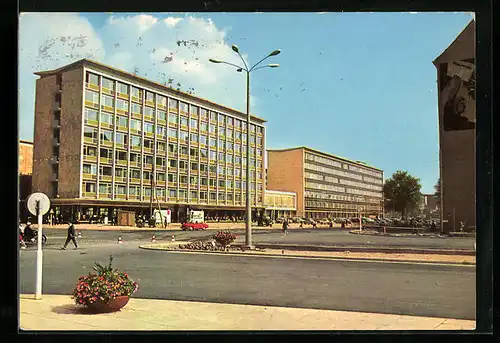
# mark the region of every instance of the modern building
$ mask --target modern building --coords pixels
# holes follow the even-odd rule
[[[264,198],[265,214],[270,216],[274,221],[278,218],[288,218],[292,217],[296,215],[297,205],[297,196],[295,192],[289,192],[269,190],[266,188]]]
[[[151,206],[171,209],[173,222],[185,219],[188,209],[204,209],[207,216],[244,216],[246,187],[246,114],[212,102],[162,85],[88,59],[84,59],[55,70],[34,73],[40,77],[36,82],[33,190],[47,193],[58,215],[82,221],[93,215],[104,215],[111,219],[117,209],[132,210],[148,214]],[[250,127],[252,205],[255,215],[264,209],[264,182],[265,120],[252,115]]]
[[[306,147],[297,147],[288,149],[267,151],[267,186],[271,189],[296,193],[297,201],[296,215],[301,217],[322,218],[330,218],[339,217],[344,218],[357,217],[360,213],[364,216],[383,216],[383,171],[379,169],[358,161],[353,161]]]
[[[27,197],[31,194],[32,184],[32,176],[33,154],[33,143],[28,141],[20,140],[19,143],[19,208],[20,220],[23,222],[28,221],[29,213],[26,207],[26,203]]]
[[[433,61],[437,71],[439,114],[439,141],[440,163],[441,201],[441,228],[443,232],[454,231],[460,229],[460,222],[463,222],[466,230],[474,230],[476,225],[476,209],[475,192],[476,188],[475,165],[475,123],[476,119],[475,98],[475,23],[473,19],[443,53]]]

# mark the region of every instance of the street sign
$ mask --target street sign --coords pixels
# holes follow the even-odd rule
[[[31,214],[36,215],[38,214],[37,212],[37,203],[39,203],[40,207],[40,214],[43,215],[47,213],[49,211],[50,207],[50,201],[48,197],[43,193],[37,192],[39,193],[34,193],[29,196],[27,200],[27,207]]]

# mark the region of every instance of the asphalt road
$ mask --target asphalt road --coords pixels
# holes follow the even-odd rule
[[[291,230],[286,236],[278,229],[259,229],[253,231],[253,243],[294,244],[301,244],[343,246],[353,246],[402,247],[446,249],[473,249],[475,240],[473,237],[448,237],[440,238],[436,237],[416,236],[386,237],[351,234],[348,230],[309,229]],[[155,232],[134,230],[135,231],[87,231],[82,227],[77,227],[77,230],[82,229],[83,235],[81,242],[82,246],[97,243],[116,242],[120,235],[124,241],[136,241],[149,242],[154,232],[158,242],[171,240],[171,235],[174,234],[176,240],[202,239],[210,239],[216,230],[199,231],[159,230]],[[56,245],[61,246],[65,239],[66,231],[59,229],[45,229],[44,233],[48,236],[48,246]],[[243,243],[245,239],[245,230],[232,230],[237,236],[235,243]]]
[[[91,272],[94,260],[106,264],[110,253],[114,255],[114,266],[124,270],[139,283],[139,290],[134,296],[142,298],[150,298],[291,307],[355,311],[466,319],[475,319],[475,267],[460,266],[404,264],[303,259],[292,259],[267,257],[210,255],[143,250],[137,248],[139,241],[121,244],[111,243],[94,244],[79,250],[58,250],[54,247],[47,247],[44,252],[43,292],[49,294],[70,294],[79,276]],[[20,292],[25,293],[34,293],[36,250],[20,251]]]

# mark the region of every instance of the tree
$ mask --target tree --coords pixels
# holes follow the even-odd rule
[[[434,196],[436,199],[438,203],[440,203],[441,195],[441,190],[440,177],[434,187],[435,191]]]
[[[412,176],[407,171],[396,171],[391,178],[387,179],[383,188],[386,210],[394,210],[402,213],[403,217],[406,217],[408,213],[418,209],[418,206],[422,198],[420,180]]]

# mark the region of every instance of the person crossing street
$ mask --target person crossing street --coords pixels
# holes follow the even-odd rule
[[[288,220],[285,218],[282,225],[283,230],[285,235],[289,234],[288,233],[288,229],[289,223],[288,225]]]
[[[60,249],[65,250],[70,241],[72,241],[75,247],[74,250],[78,249],[78,247],[75,236],[75,228],[73,223],[69,222],[68,223],[68,227],[67,238],[64,246]]]

